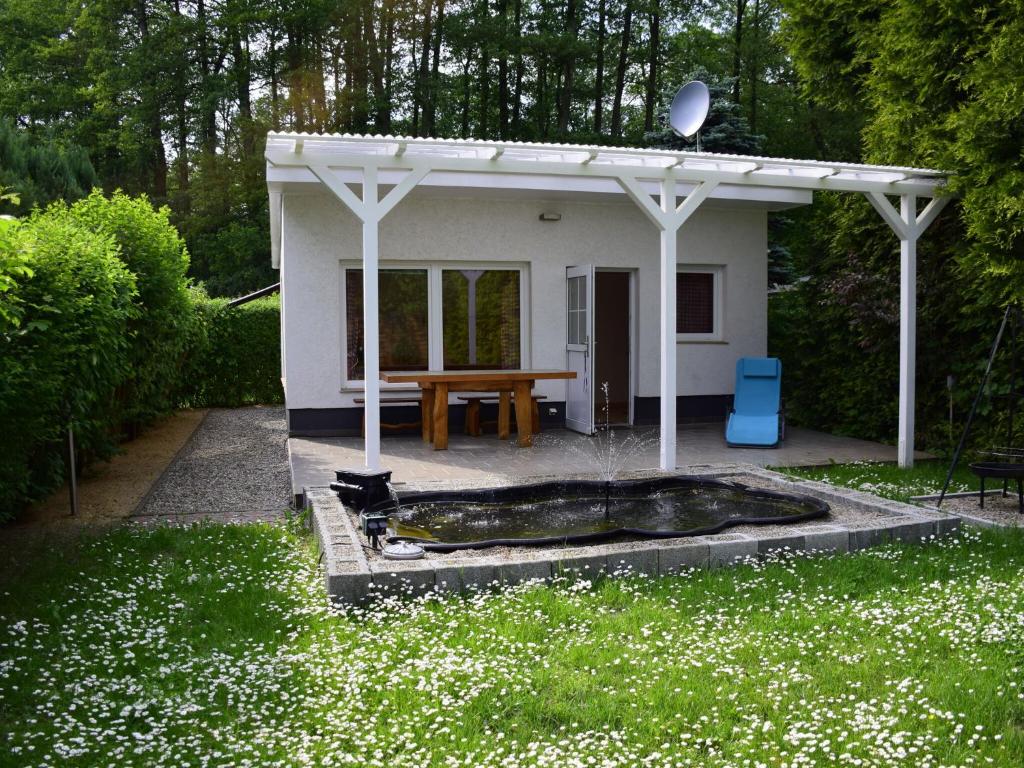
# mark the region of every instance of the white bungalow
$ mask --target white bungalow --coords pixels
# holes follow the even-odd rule
[[[600,385],[606,381],[613,422],[661,425],[661,467],[675,467],[676,424],[691,419],[722,418],[733,390],[736,359],[767,353],[767,212],[810,204],[815,189],[865,193],[900,239],[902,259],[898,457],[902,466],[913,463],[916,242],[949,198],[936,196],[945,181],[941,171],[627,148],[363,136],[270,133],[266,152],[274,268],[280,269],[282,300],[282,372],[291,435],[359,435],[365,406],[365,459],[368,467],[380,466],[380,411],[380,371],[464,368],[573,369],[577,380],[537,382],[544,419],[589,434],[604,400]],[[899,196],[898,210],[886,196]]]

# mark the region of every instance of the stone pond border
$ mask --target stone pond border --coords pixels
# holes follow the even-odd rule
[[[730,532],[704,537],[524,549],[515,559],[483,556],[459,561],[430,560],[376,562],[365,557],[363,541],[337,496],[327,488],[306,488],[305,496],[320,554],[328,594],[334,601],[359,604],[373,593],[403,591],[418,595],[430,590],[452,592],[561,576],[594,577],[600,574],[620,575],[641,573],[650,576],[673,574],[683,569],[723,567],[775,551],[834,553],[848,553],[894,541],[911,543],[952,534],[960,528],[962,516],[880,498],[864,492],[791,477],[751,464],[688,466],[676,472],[725,479],[739,475],[759,477],[792,491],[890,516],[886,519],[863,524],[809,523],[795,525],[784,535],[757,535]]]

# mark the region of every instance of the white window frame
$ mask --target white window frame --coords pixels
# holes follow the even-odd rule
[[[677,333],[677,343],[725,343],[724,322],[725,282],[725,265],[703,264],[677,264],[677,273],[713,274],[713,329],[711,333]],[[678,311],[678,296],[677,298],[677,313]]]
[[[380,270],[426,271],[428,291],[428,371],[443,371],[443,312],[442,299],[444,270],[461,270],[472,269],[514,271],[519,272],[520,308],[520,366],[524,369],[530,369],[529,318],[531,313],[529,294],[529,264],[520,262],[440,261],[428,261],[382,260],[379,265]],[[342,391],[363,391],[365,380],[347,378],[347,351],[348,333],[346,325],[347,311],[346,270],[351,269],[363,270],[361,260],[340,260],[339,264],[340,306],[340,359]],[[381,390],[410,390],[409,384],[390,384],[381,382]]]

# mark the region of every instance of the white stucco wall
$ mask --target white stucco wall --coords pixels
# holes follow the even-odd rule
[[[413,192],[383,221],[380,238],[380,261],[492,261],[528,263],[529,353],[523,367],[565,368],[565,267],[590,263],[600,267],[634,267],[637,271],[639,337],[635,396],[658,396],[659,236],[653,224],[624,196],[609,203],[451,197]],[[284,192],[282,217],[283,343],[289,409],[348,407],[359,393],[344,389],[342,365],[341,262],[361,259],[361,226],[344,205],[327,194]],[[743,355],[765,355],[767,298],[766,211],[758,208],[728,209],[706,204],[683,227],[678,238],[680,264],[724,265],[724,337],[721,343],[678,343],[678,395],[708,395],[732,393],[735,361]],[[553,400],[565,400],[565,382],[539,382],[537,390]],[[539,222],[541,211],[561,213],[560,222]]]

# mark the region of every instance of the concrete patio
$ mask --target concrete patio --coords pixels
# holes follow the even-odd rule
[[[443,482],[480,484],[501,483],[527,477],[597,473],[594,444],[596,439],[565,430],[548,430],[536,436],[533,448],[517,448],[514,441],[499,441],[492,433],[476,438],[453,433],[447,451],[435,451],[417,436],[394,436],[381,440],[381,465],[392,472],[396,486]],[[788,428],[785,442],[777,449],[731,448],[725,444],[721,423],[687,425],[677,431],[677,466],[747,463],[762,466],[807,466],[856,461],[897,461],[897,447],[798,428]],[[355,468],[364,466],[363,439],[356,437],[333,438],[292,437],[287,441],[293,494],[300,497],[304,488],[328,486],[338,468]],[[621,471],[653,469],[659,465],[658,428],[617,429],[617,438],[643,444],[621,463]],[[928,454],[916,452],[918,458],[928,458]]]

